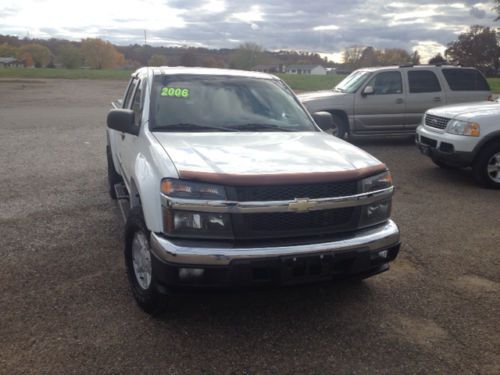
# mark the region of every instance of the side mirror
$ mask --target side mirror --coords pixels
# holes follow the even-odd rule
[[[107,124],[108,128],[133,135],[137,136],[139,133],[139,127],[135,126],[135,114],[132,110],[126,109],[113,109],[108,113],[107,118]]]
[[[374,94],[374,88],[371,86],[367,86],[363,89],[362,94],[364,96],[365,96],[369,95]]]
[[[333,120],[332,115],[328,112],[323,111],[321,112],[316,112],[312,114],[312,116],[315,122],[322,130],[326,130],[332,128],[333,126]]]

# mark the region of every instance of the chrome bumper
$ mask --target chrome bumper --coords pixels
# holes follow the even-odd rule
[[[318,253],[325,254],[360,249],[367,249],[371,251],[382,250],[398,244],[400,238],[399,229],[393,221],[389,220],[386,224],[377,227],[359,231],[353,236],[329,242],[288,246],[258,247],[252,248],[224,248],[190,247],[180,246],[154,233],[151,234],[151,245],[153,254],[163,261],[176,264],[195,265],[229,265],[233,260],[250,259],[261,259],[284,256],[310,254]]]

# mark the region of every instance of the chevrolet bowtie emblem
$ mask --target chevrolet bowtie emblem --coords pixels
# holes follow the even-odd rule
[[[289,211],[301,212],[305,212],[310,210],[317,205],[316,204],[316,203],[306,198],[304,199],[295,199],[293,202],[289,203],[288,208]]]

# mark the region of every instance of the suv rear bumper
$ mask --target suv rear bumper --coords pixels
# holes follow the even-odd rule
[[[160,287],[232,287],[294,284],[328,280],[353,276],[366,277],[388,270],[388,263],[396,258],[400,245],[400,236],[398,226],[390,220],[383,225],[360,231],[348,237],[328,242],[288,246],[227,248],[221,247],[192,247],[182,246],[153,233],[151,239],[153,273]]]

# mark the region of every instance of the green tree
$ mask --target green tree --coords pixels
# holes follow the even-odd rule
[[[429,59],[428,63],[434,65],[446,64],[447,62],[447,60],[440,54],[442,53],[439,53],[433,57],[430,59]]]
[[[17,57],[19,54],[19,48],[10,45],[6,43],[0,45],[0,57]]]
[[[255,43],[247,42],[240,45],[238,49],[232,54],[230,61],[230,67],[236,69],[242,69],[249,70],[256,65],[262,62],[264,51],[263,47]]]
[[[52,54],[48,48],[42,45],[34,43],[30,43],[32,44],[27,44],[20,47],[20,55],[28,54],[32,57],[35,67],[42,67],[47,65],[51,59]]]
[[[166,66],[168,63],[166,56],[158,54],[154,54],[148,61],[148,65],[151,66]]]
[[[59,60],[64,67],[68,69],[76,69],[80,68],[81,64],[81,57],[79,49],[72,45],[68,43],[60,47],[59,52],[59,57],[58,55]]]
[[[97,38],[88,38],[81,41],[81,52],[85,60],[85,63],[90,67],[94,69],[108,69],[123,65],[125,60],[123,54],[119,53],[111,43]]]
[[[197,55],[193,49],[189,49],[182,53],[182,54],[180,58],[180,63],[182,66],[189,67],[193,67],[198,65],[198,59]]]
[[[495,30],[488,27],[474,25],[466,32],[459,35],[457,41],[449,43],[445,52],[446,58],[452,62],[461,64],[465,66],[472,66],[477,68],[487,74],[496,74],[499,67],[499,62],[500,48],[498,42],[498,36]]]

